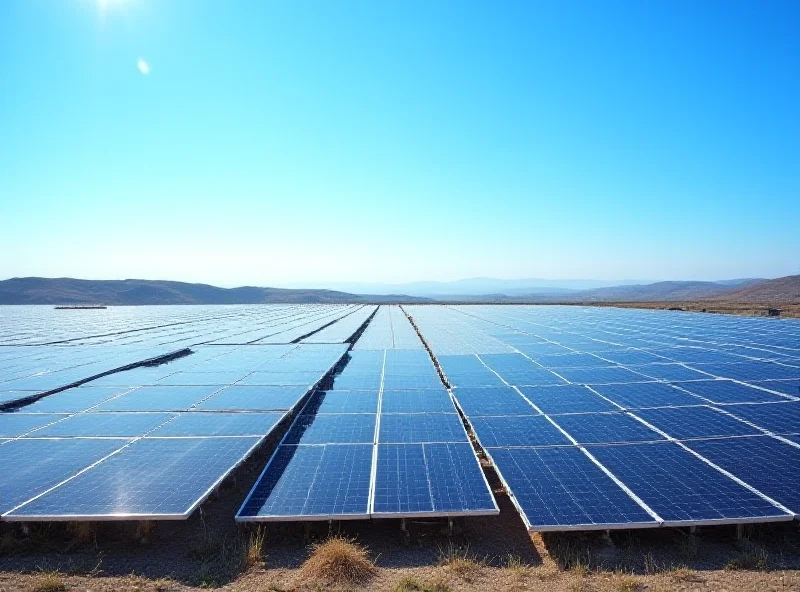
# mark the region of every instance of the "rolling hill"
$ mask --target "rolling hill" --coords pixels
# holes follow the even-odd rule
[[[27,277],[0,281],[0,304],[74,304],[135,305],[195,304],[256,304],[263,303],[404,302],[425,301],[426,299],[399,295],[379,296],[375,295],[365,296],[329,290],[304,290],[269,288],[248,286],[227,289],[209,285],[169,281],[128,279],[124,280],[86,280],[67,278],[47,278]]]
[[[718,295],[714,300],[721,300],[746,303],[777,303],[800,302],[800,275],[793,275],[762,282],[742,288],[740,287],[726,294]]]

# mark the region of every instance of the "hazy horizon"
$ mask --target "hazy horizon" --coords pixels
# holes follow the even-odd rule
[[[0,51],[5,57],[0,84],[0,277],[145,278],[240,286],[332,285],[347,282],[394,284],[482,277],[503,278],[705,280],[800,274],[800,165],[800,46],[797,42],[800,3],[786,0],[715,2],[466,2],[290,2],[187,0],[10,0],[0,3]]]

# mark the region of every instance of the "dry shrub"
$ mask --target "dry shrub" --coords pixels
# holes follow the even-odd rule
[[[36,579],[32,588],[33,592],[62,592],[66,590],[66,586],[60,574],[56,572],[42,572]]]
[[[356,586],[363,585],[369,581],[376,572],[376,568],[364,547],[345,537],[336,536],[313,546],[311,555],[301,567],[299,573],[299,578],[301,582],[332,587],[339,586]]]

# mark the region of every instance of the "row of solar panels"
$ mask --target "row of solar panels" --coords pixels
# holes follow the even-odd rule
[[[360,349],[357,345],[342,373],[335,378],[333,389],[315,394],[298,416],[237,515],[238,521],[317,520],[399,517],[487,515],[499,512],[459,414],[413,328],[399,307],[382,307],[365,332],[366,344]],[[375,350],[379,345],[395,347]]]
[[[305,400],[306,396],[344,356],[347,345],[290,345],[286,346],[200,347],[193,355],[163,366],[138,368],[99,379],[100,386],[85,386],[49,395],[15,413],[0,413],[0,438],[12,438],[0,443],[0,464],[8,468],[0,485],[0,512],[3,520],[140,519],[178,519],[187,517],[230,472],[253,453],[266,437]]]
[[[791,347],[770,355],[781,357],[776,362],[733,354],[716,363],[715,352],[695,342],[690,350],[691,366],[726,374],[732,378],[759,379],[751,384],[719,378],[714,372],[692,374],[689,365],[656,361],[657,354],[674,355],[675,345],[653,352],[616,333],[616,343],[569,332],[561,344],[552,340],[560,331],[538,324],[531,330],[520,318],[498,325],[498,317],[514,317],[514,307],[475,308],[435,311],[428,307],[412,307],[424,335],[433,334],[433,348],[451,352],[446,329],[454,314],[466,318],[456,321],[491,339],[473,339],[467,346],[481,350],[470,355],[444,355],[437,357],[453,387],[452,393],[529,527],[534,530],[601,529],[782,520],[792,520],[800,511],[800,448],[796,434],[800,433],[799,368],[792,365]],[[509,348],[504,354],[492,339]],[[521,318],[530,314],[523,308]]]
[[[174,355],[179,349],[210,341],[215,342],[245,343],[254,338],[257,343],[289,343],[316,331],[326,333],[326,343],[345,343],[376,309],[370,306],[343,306],[317,307],[309,310],[298,307],[278,307],[277,311],[266,308],[266,313],[255,319],[252,313],[247,315],[247,329],[244,333],[231,327],[225,328],[225,321],[213,316],[213,321],[222,323],[223,327],[200,329],[196,326],[199,322],[180,322],[149,330],[136,330],[102,337],[101,341],[82,340],[80,345],[60,346],[0,346],[0,407],[39,394],[53,391],[92,380],[97,376],[117,372],[130,366]],[[239,315],[234,317],[237,324],[243,321]],[[168,331],[169,336],[161,335],[160,331]],[[315,343],[312,334],[308,342]],[[131,338],[142,342],[131,343]],[[220,338],[221,332],[227,336]]]

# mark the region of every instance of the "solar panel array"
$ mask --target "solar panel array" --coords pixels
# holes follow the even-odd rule
[[[5,469],[0,491],[1,520],[140,519],[178,519],[187,517],[238,464],[245,460],[341,359],[349,346],[341,342],[324,345],[288,343],[290,337],[329,325],[332,319],[345,318],[363,309],[357,306],[272,307],[235,307],[205,308],[206,316],[175,306],[174,322],[148,326],[159,319],[141,318],[144,327],[120,332],[120,325],[108,323],[116,333],[89,335],[85,326],[55,327],[57,336],[81,344],[0,345],[0,359],[13,361],[0,366],[0,384],[29,389],[6,392],[6,407],[0,414],[0,463]],[[65,384],[63,366],[73,370],[69,380],[91,377],[97,366],[124,354],[127,360],[144,360],[160,347],[191,346],[194,353],[164,365],[139,367],[103,376],[83,385],[30,400],[30,396]],[[281,345],[199,345],[221,335],[225,340],[246,342],[281,334],[288,342]],[[31,342],[42,338],[34,331],[20,331],[5,340]],[[20,386],[18,377],[26,375],[29,381]],[[84,356],[102,360],[84,363]],[[133,335],[142,345],[132,346]],[[96,319],[95,332],[103,324]]]
[[[329,305],[111,308],[106,310],[60,311],[39,307],[0,307],[0,520],[184,519],[276,429],[284,436],[237,515],[238,520],[307,520],[496,514],[498,509],[467,433],[468,427],[491,462],[529,529],[536,530],[602,529],[781,521],[800,516],[800,323],[796,321],[608,308],[541,306],[393,306]],[[412,316],[451,386],[446,389],[406,312]],[[194,353],[162,365],[140,365],[143,361],[188,348]],[[323,379],[337,368],[332,384]]]
[[[352,352],[343,371],[334,380],[333,389],[313,395],[289,430],[236,517],[242,521],[354,519],[376,517],[451,516],[490,514],[499,512],[461,420],[428,355],[410,323],[399,307],[381,307]]]
[[[452,394],[531,530],[601,529],[757,522],[790,520],[800,514],[798,465],[800,424],[800,322],[674,313],[573,307],[473,306],[447,307],[412,306],[407,308],[431,347],[452,386]],[[451,327],[469,325],[472,339],[460,342]]]

